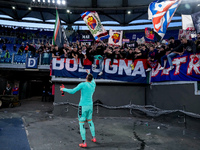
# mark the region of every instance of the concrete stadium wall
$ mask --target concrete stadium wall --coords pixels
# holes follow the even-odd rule
[[[153,105],[161,109],[166,110],[183,110],[183,106],[185,106],[185,111],[200,114],[200,108],[199,110],[200,102],[200,92],[196,91],[194,82],[181,84],[172,82],[174,84],[159,83],[157,86],[156,84],[150,85],[139,85],[120,83],[96,83],[97,85],[93,98],[94,101],[99,100],[104,104],[110,106],[120,106],[130,104],[130,103],[138,105]],[[72,103],[78,104],[80,97],[80,92],[75,93],[77,94],[71,95],[65,92],[65,96],[61,96],[61,92],[59,90],[60,85],[63,83],[67,88],[73,88],[80,82],[76,81],[78,82],[55,82],[55,102],[64,102],[68,101]],[[105,117],[133,117],[135,114],[137,117],[137,113],[130,114],[130,110],[126,109],[122,109],[112,110],[99,107],[94,106],[94,116]],[[62,105],[60,106],[54,106],[54,112],[53,110],[54,115],[59,115],[71,117],[77,117],[77,108],[72,106],[66,105]],[[165,116],[161,116],[165,121],[173,123],[178,124],[178,122],[183,121],[183,118],[179,118],[178,114],[172,114]],[[200,119],[190,118],[192,117],[187,117],[187,127],[197,128],[199,127]]]
[[[153,105],[159,108],[166,110],[183,110],[185,106],[185,111],[194,113],[199,114],[200,114],[200,108],[199,110],[200,102],[200,91],[197,91],[197,84],[196,82],[190,83],[191,82],[180,83],[172,82],[169,84],[163,83],[156,85],[154,84],[150,86],[148,86],[147,91],[146,99],[147,105]],[[183,127],[183,129],[191,129],[200,130],[199,126],[200,122],[200,119],[196,118],[189,117],[179,113],[174,113],[176,114],[164,115],[162,116],[157,119],[162,118],[163,121]]]
[[[200,102],[200,95],[195,95],[195,91],[197,92],[195,88],[194,83],[188,83],[190,82],[181,84],[177,83],[169,84],[164,84],[152,85],[147,88],[147,96],[146,94],[147,100],[147,105],[153,105],[159,108],[164,109],[171,110],[176,109],[183,110],[183,106],[185,106],[185,110],[191,112],[200,114],[200,108],[199,110]]]
[[[133,104],[141,105],[145,105],[145,86],[135,85],[131,84],[117,83],[95,83],[97,84],[95,92],[93,96],[93,101],[100,100],[104,105],[113,106],[120,106],[130,104],[130,102]],[[65,92],[65,96],[61,96],[61,92],[59,90],[61,83],[56,81],[55,86],[55,102],[64,102],[68,101],[72,103],[78,104],[80,99],[80,91],[72,95]],[[123,116],[125,117],[130,116],[130,110],[111,110],[100,107],[94,107],[94,116],[112,116],[116,117]],[[76,108],[72,106],[68,106],[64,105],[65,106],[54,106],[54,111],[53,111],[55,115],[65,115],[71,117],[77,117],[77,110]],[[79,83],[75,82],[71,82],[69,83],[64,83],[64,86],[68,88],[74,88]]]

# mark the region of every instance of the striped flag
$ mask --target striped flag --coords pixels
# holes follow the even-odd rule
[[[64,37],[63,32],[63,28],[61,27],[61,23],[58,12],[56,9],[56,19],[54,29],[53,41],[53,45],[57,45],[59,47],[63,47],[63,45],[65,41],[66,37]]]
[[[177,9],[181,2],[181,0],[157,0],[151,3],[150,4],[148,10],[148,19],[153,21],[152,22],[154,27],[155,34],[156,32],[161,38],[161,39],[163,38],[170,23]]]
[[[101,40],[106,39],[110,38],[109,37],[108,33],[105,29],[101,23],[100,19],[97,12],[93,11],[87,11],[81,14],[82,19],[85,21],[85,22],[93,36],[94,36],[95,40],[97,40],[98,41],[100,37]]]

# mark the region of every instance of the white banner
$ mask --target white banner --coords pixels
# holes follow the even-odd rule
[[[195,30],[195,29],[191,15],[182,15],[182,29],[185,30],[190,30],[191,31]]]
[[[108,44],[111,45],[118,46],[122,46],[123,31],[121,30],[114,30],[110,29],[109,32],[110,38],[109,36]]]
[[[109,38],[109,36],[107,32],[101,23],[100,19],[97,12],[93,11],[86,11],[86,12],[81,14],[82,19],[84,20],[89,29],[93,36],[94,36],[95,40],[98,40],[100,38],[101,40]]]
[[[187,30],[179,29],[179,36],[178,37],[179,41],[182,37],[186,37],[186,39],[191,40],[193,39],[191,38],[196,38],[197,34],[196,36],[196,31],[191,31]]]

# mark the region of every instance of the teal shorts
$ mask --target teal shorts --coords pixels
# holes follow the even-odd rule
[[[80,122],[83,122],[87,120],[91,120],[92,119],[93,109],[93,105],[88,105],[90,106],[79,106],[78,109],[78,118]]]

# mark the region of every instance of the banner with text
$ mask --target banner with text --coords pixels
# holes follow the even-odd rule
[[[170,71],[170,68],[168,63],[167,60],[165,60],[166,66],[164,70],[159,70],[161,66],[159,64],[156,68],[152,69],[151,80],[151,82],[171,81],[200,81],[200,54],[195,54],[197,55],[186,53],[185,54],[181,56],[177,55],[178,56],[174,57],[172,62],[175,67],[174,69]]]
[[[81,78],[86,78],[87,72],[86,74],[86,69],[90,70],[90,71],[93,75],[95,79],[105,79],[123,81],[127,82],[144,83],[148,83],[148,79],[144,67],[146,62],[142,60],[138,60],[133,71],[131,67],[132,61],[133,60],[114,59],[112,67],[110,67],[111,60],[109,59],[105,59],[103,65],[103,75],[99,76],[98,75],[100,71],[99,69],[98,60],[95,60],[97,65],[97,67],[94,71],[91,66],[93,64],[87,58],[84,62],[84,69],[83,69],[79,67],[81,62],[79,61],[78,60],[79,66],[76,62],[75,59],[69,59],[65,58],[59,59],[54,58],[52,62],[52,75],[56,76],[57,77],[62,77]]]
[[[36,57],[32,57],[34,58],[27,58],[26,63],[26,68],[29,69],[37,69],[38,67],[38,58]]]

